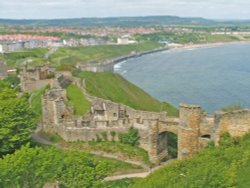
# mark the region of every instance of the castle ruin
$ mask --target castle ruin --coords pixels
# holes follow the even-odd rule
[[[42,97],[43,115],[43,127],[44,131],[58,134],[66,141],[72,142],[77,141],[92,141],[97,140],[98,135],[105,132],[109,141],[114,140],[118,141],[118,137],[119,133],[127,133],[132,126],[137,129],[140,137],[139,146],[148,151],[151,161],[157,164],[168,159],[168,145],[166,137],[168,132],[175,133],[178,137],[178,158],[182,159],[193,155],[206,146],[209,142],[213,142],[218,146],[221,135],[227,132],[234,137],[238,137],[242,136],[250,131],[250,110],[246,109],[228,113],[222,112],[218,112],[211,116],[207,115],[200,106],[180,104],[180,118],[168,117],[166,113],[162,112],[163,113],[148,112],[135,110],[127,106],[91,96],[87,98],[92,102],[92,106],[89,112],[80,117],[74,116],[74,111],[72,107],[67,104],[67,92],[61,84],[67,82],[64,77],[61,76],[50,90]],[[74,82],[85,91],[80,80],[70,80]],[[114,137],[111,132],[116,132]]]
[[[52,69],[47,64],[43,66],[39,66],[32,68],[28,68],[28,66],[26,63],[23,70],[20,74],[20,78],[21,88],[22,91],[32,92],[51,84],[52,82],[53,81],[49,78],[53,73]]]

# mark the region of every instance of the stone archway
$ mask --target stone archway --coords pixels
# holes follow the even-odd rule
[[[166,131],[158,134],[157,143],[157,150],[158,160],[161,162],[163,162],[171,158],[177,158],[177,139],[178,141],[177,136],[176,134],[171,132]]]

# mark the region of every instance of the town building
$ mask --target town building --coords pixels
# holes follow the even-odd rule
[[[117,40],[117,44],[121,45],[134,44],[137,42],[135,40],[131,40],[130,37],[131,36],[125,35],[123,36],[118,38]]]

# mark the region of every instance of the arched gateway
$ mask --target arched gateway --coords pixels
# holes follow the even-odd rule
[[[73,110],[67,103],[66,91],[58,83],[56,86],[49,90],[42,98],[43,114],[43,128],[45,132],[57,133],[66,141],[91,141],[96,139],[98,135],[105,132],[108,140],[118,140],[119,133],[125,133],[132,127],[138,129],[140,140],[140,147],[144,148],[149,153],[150,159],[153,163],[159,163],[168,159],[168,151],[167,132],[175,133],[178,137],[178,158],[181,159],[194,155],[199,150],[205,146],[212,140],[218,145],[220,136],[226,132],[229,132],[231,136],[242,136],[250,131],[250,110],[246,109],[233,112],[225,113],[219,112],[212,116],[207,115],[200,106],[180,104],[179,118],[173,118],[169,117],[164,113],[158,113],[141,111],[135,110],[127,106],[94,97],[88,96],[91,101],[92,107],[90,112],[81,117],[74,117]],[[114,131],[116,136],[111,136]]]

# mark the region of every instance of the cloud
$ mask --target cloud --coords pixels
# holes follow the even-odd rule
[[[123,16],[163,15],[170,15],[199,17],[216,18],[230,18],[241,19],[246,18],[250,19],[250,0],[244,0],[202,0],[9,0],[11,1],[4,0],[0,0],[0,17],[11,18],[53,18],[92,17]]]

